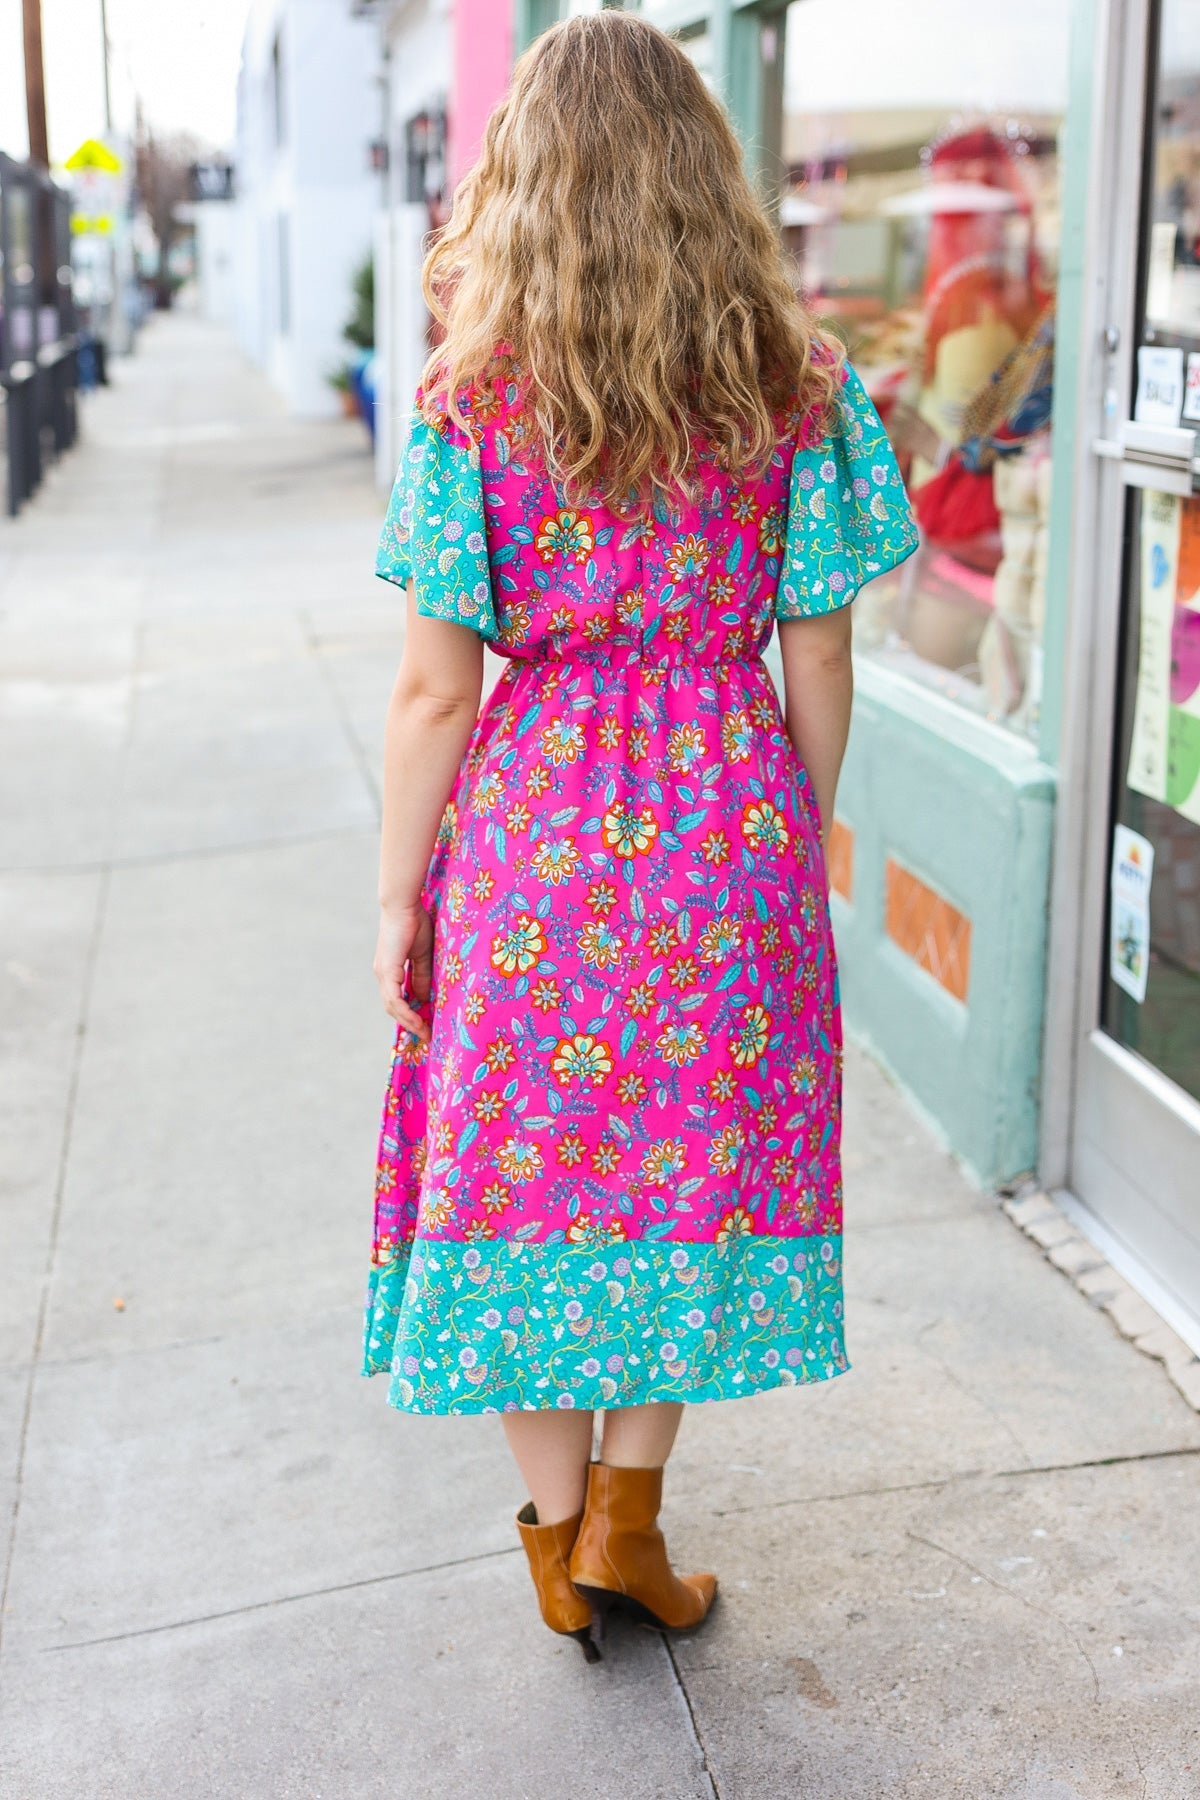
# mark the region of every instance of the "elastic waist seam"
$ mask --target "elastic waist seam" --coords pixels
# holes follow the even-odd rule
[[[585,652],[550,653],[542,655],[511,655],[506,659],[511,665],[543,667],[576,663],[599,666],[617,662],[623,663],[636,662],[655,667],[684,667],[717,668],[765,663],[762,652],[714,657],[701,657],[684,655],[656,656],[639,653],[636,646],[618,647],[592,653]]]

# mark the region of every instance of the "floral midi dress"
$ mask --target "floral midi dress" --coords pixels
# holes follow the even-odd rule
[[[649,522],[568,502],[548,477],[523,409],[520,371],[496,389],[462,396],[470,430],[416,408],[379,544],[376,573],[400,585],[413,578],[418,611],[472,628],[507,660],[475,727],[444,813],[422,894],[435,919],[430,1045],[398,1027],[379,1137],[374,1249],[366,1305],[363,1374],[389,1376],[388,1401],[411,1413],[448,1414],[722,1399],[833,1377],[849,1368],[842,1321],[841,1034],[836,966],[816,805],[762,657],[776,620],[830,612],[916,548],[916,526],[887,435],[856,371],[846,367],[837,431],[817,440],[798,411],[781,419],[777,450],[760,480],[736,481],[698,444],[694,501],[657,507]]]

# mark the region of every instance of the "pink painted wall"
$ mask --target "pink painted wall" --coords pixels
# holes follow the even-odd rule
[[[478,156],[486,120],[508,84],[513,58],[513,0],[455,0],[453,11],[453,84],[449,112],[449,169],[451,188],[455,187]]]

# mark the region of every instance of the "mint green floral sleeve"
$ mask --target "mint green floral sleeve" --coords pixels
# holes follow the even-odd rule
[[[433,425],[422,415],[419,396],[411,414],[409,439],[397,472],[377,549],[375,573],[403,587],[410,578],[414,581],[417,610],[424,615],[468,626],[486,639],[495,639],[497,628],[490,576],[479,448],[474,441],[443,414]]]
[[[851,602],[866,583],[903,562],[920,542],[915,518],[887,432],[855,369],[846,363],[842,401],[844,426],[816,444],[797,446],[791,472],[786,542],[775,607],[778,620],[829,613]]]

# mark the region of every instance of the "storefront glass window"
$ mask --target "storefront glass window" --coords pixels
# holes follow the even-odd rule
[[[1068,0],[1013,0],[986,20],[960,0],[794,0],[787,17],[781,222],[800,286],[823,319],[842,337],[893,438],[922,522],[922,547],[902,568],[870,585],[855,606],[856,647],[996,721],[1032,735],[1038,714],[1049,500],[1054,311],[1060,233],[1059,138],[1067,91]]]
[[[1200,495],[1158,490],[1130,489],[1118,724],[1114,832],[1103,1010],[1104,1027],[1116,1040],[1154,1065],[1194,1099],[1200,1100]],[[1131,410],[1135,421],[1167,428],[1200,429],[1200,21],[1190,0],[1164,0],[1153,99],[1147,223],[1143,246],[1140,347]]]

